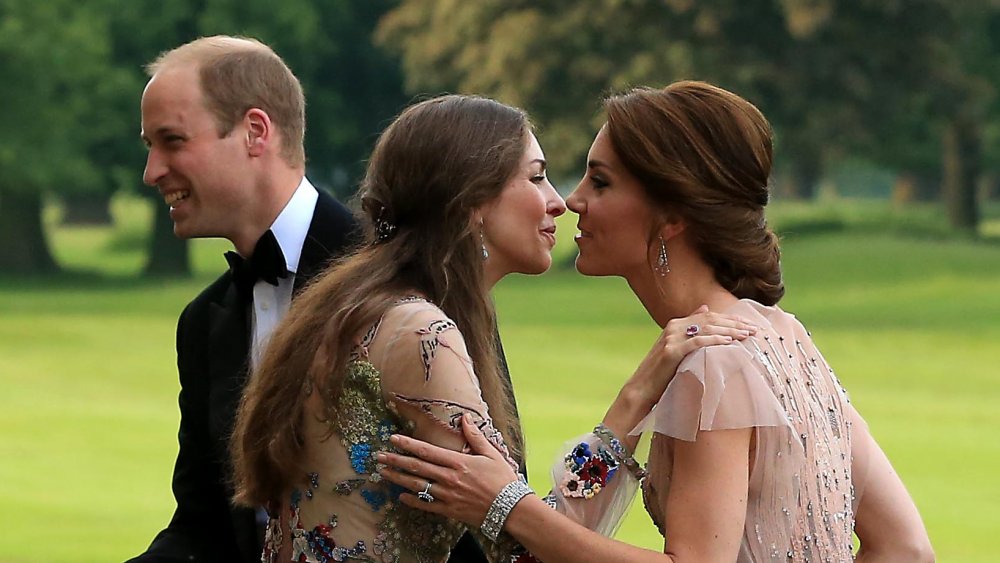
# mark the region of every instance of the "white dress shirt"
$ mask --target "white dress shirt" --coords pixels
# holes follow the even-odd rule
[[[274,286],[260,279],[254,286],[251,322],[252,331],[251,350],[251,367],[254,368],[258,365],[273,330],[288,311],[292,297],[295,275],[298,270],[302,250],[314,213],[319,193],[304,176],[301,182],[284,208],[270,227],[280,247],[285,259],[287,269],[292,275],[278,279],[278,285]]]

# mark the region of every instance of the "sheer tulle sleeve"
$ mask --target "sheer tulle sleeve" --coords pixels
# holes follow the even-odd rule
[[[467,412],[488,438],[508,459],[515,469],[501,435],[494,427],[461,333],[453,322],[437,306],[419,301],[396,306],[384,316],[378,337],[371,344],[370,357],[382,374],[382,387],[387,402],[403,418],[410,422],[413,437],[456,450],[462,450],[466,445],[461,430],[461,417]]]
[[[467,447],[461,431],[461,416],[469,412],[478,426],[516,471],[518,466],[510,456],[501,434],[493,425],[461,333],[439,308],[425,302],[413,302],[395,307],[384,316],[376,338],[364,348],[382,375],[382,387],[386,400],[399,415],[409,422],[412,435],[419,439],[457,450]],[[570,443],[553,471],[555,486],[545,500],[550,506],[582,524],[606,535],[613,533],[630,504],[638,487],[638,466],[617,438],[601,426],[594,431]],[[509,534],[501,533],[497,542],[491,542],[476,530],[472,530],[491,561],[535,561]]]
[[[727,345],[713,346],[700,349],[686,357],[679,366],[676,374],[651,412],[631,433],[635,434],[649,430],[673,438],[694,442],[699,431],[747,428],[772,428],[781,433],[789,432],[794,435],[794,430],[784,409],[767,382],[767,358],[754,358],[752,350],[738,343]],[[802,455],[801,444],[796,440],[789,440],[791,444],[800,444],[795,454]]]
[[[516,472],[518,465],[511,457],[500,432],[494,427],[462,335],[455,325],[440,309],[426,302],[415,302],[398,306],[386,314],[378,331],[380,335],[370,346],[370,356],[382,373],[382,388],[387,402],[398,415],[409,422],[411,434],[419,439],[455,450],[464,450],[468,447],[461,429],[461,417],[467,413],[487,438],[503,455]],[[470,529],[491,562],[530,561],[536,560],[508,534],[501,533],[497,542],[490,541],[477,529]]]
[[[550,506],[588,528],[609,537],[613,536],[631,504],[638,489],[643,473],[629,451],[605,426],[599,425],[594,431],[566,443],[563,451],[554,464],[551,472],[553,487],[550,493],[545,499]]]

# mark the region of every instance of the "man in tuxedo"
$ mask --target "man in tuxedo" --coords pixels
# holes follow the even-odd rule
[[[258,41],[231,37],[201,38],[165,53],[147,67],[150,78],[141,101],[142,137],[149,149],[143,182],[157,188],[168,207],[178,238],[221,237],[232,241],[236,251],[226,254],[231,267],[185,308],[177,326],[177,360],[181,386],[179,448],[172,482],[177,508],[167,528],[159,533],[146,552],[131,561],[138,563],[260,561],[260,517],[252,510],[232,507],[230,501],[228,437],[248,372],[257,361],[272,330],[287,310],[293,295],[332,258],[345,252],[354,240],[357,227],[351,213],[334,198],[314,188],[304,176],[304,101],[300,83],[278,55]]]
[[[332,258],[343,254],[356,239],[357,226],[350,212],[333,198],[314,188],[304,176],[304,101],[300,83],[280,57],[266,45],[251,39],[220,36],[199,39],[162,54],[146,68],[150,78],[141,100],[142,137],[149,149],[143,182],[157,188],[169,208],[176,237],[222,237],[232,242],[236,250],[225,255],[231,267],[189,304],[180,315],[177,332],[177,361],[181,387],[179,445],[172,486],[177,506],[169,525],[157,535],[148,549],[129,563],[260,562],[264,512],[232,507],[228,439],[248,373],[258,361],[271,332],[285,313],[294,294]],[[454,551],[452,561],[486,561],[468,534]]]

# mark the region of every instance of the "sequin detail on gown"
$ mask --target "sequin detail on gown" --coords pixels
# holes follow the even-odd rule
[[[751,469],[746,519],[738,563],[755,563],[765,561],[852,562],[854,502],[851,474],[850,405],[838,380],[813,344],[806,330],[795,318],[776,307],[766,307],[747,299],[725,312],[741,315],[764,329],[746,341],[699,350],[686,357],[655,409],[640,426],[654,431],[646,480],[642,488],[647,511],[669,542],[669,531],[662,526],[662,509],[669,496],[674,440],[695,440],[698,430],[754,428],[755,449],[750,456]]]

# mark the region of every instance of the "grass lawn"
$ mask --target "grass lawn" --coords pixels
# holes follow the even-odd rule
[[[169,519],[173,506],[169,483],[176,450],[177,411],[173,340],[176,318],[184,304],[224,267],[224,243],[203,240],[193,244],[194,279],[138,281],[148,209],[128,201],[117,204],[118,228],[53,228],[53,243],[61,262],[75,272],[52,279],[0,279],[0,496],[0,562],[118,562],[142,550]],[[1000,426],[1000,296],[1000,244],[940,236],[935,227],[911,228],[887,211],[866,214],[850,208],[841,215],[790,206],[775,211],[785,224],[784,261],[788,293],[782,305],[806,324],[916,499],[942,562],[994,562],[995,536],[1000,527],[1000,444],[995,435]],[[526,431],[532,483],[537,490],[548,488],[546,471],[564,442],[592,427],[658,332],[619,279],[590,279],[559,269],[538,278],[515,276],[503,281],[495,292],[500,322]],[[619,532],[620,539],[659,550],[662,540],[637,506]],[[572,250],[572,217],[561,226],[560,263]],[[886,221],[900,228],[869,228]]]

